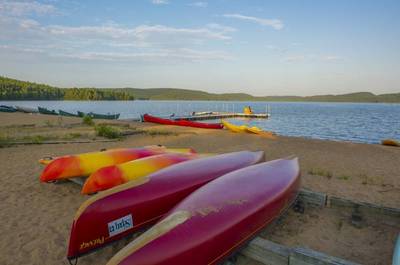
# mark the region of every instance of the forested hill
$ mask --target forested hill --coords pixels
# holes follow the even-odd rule
[[[400,103],[400,93],[375,95],[369,92],[363,92],[339,95],[322,95],[302,97],[298,96],[273,96],[257,97],[244,93],[233,93],[217,94],[194,90],[170,88],[153,88],[149,89],[129,88],[61,88],[29,82],[21,81],[0,76],[0,100],[131,100],[135,99],[152,100],[221,100],[244,101],[298,101],[321,102],[379,102]]]
[[[134,100],[134,95],[123,92],[107,89],[85,88],[60,88],[47,85],[17,80],[0,76],[0,100]]]

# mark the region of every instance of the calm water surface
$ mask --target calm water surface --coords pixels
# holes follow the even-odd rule
[[[167,116],[173,113],[177,115],[187,115],[194,111],[230,111],[241,112],[244,106],[250,105],[254,112],[266,112],[266,105],[270,107],[271,118],[267,120],[263,119],[229,119],[233,124],[247,124],[276,132],[281,135],[307,137],[311,138],[372,143],[379,143],[381,139],[388,138],[400,139],[400,104],[346,103],[304,103],[282,102],[232,102],[210,101],[7,101],[0,104],[34,107],[41,106],[56,110],[60,109],[73,112],[78,111],[104,113],[121,113],[120,119],[138,118],[140,114],[147,113],[163,116]]]

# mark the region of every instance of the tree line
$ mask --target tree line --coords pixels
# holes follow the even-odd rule
[[[130,93],[119,91],[114,91],[110,89],[82,88],[60,88],[47,85],[17,80],[0,76],[0,100],[133,100],[134,96]]]

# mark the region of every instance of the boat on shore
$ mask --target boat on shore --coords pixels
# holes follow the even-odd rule
[[[100,114],[91,112],[87,113],[86,113],[79,111],[78,112],[78,116],[81,117],[88,116],[94,119],[119,119],[120,115],[120,113],[116,114]]]
[[[191,160],[168,167],[152,174],[139,181],[132,181],[99,193],[91,197],[80,206],[74,218],[71,229],[67,256],[69,260],[76,258],[118,240],[143,228],[157,221],[184,198],[204,184],[235,170],[256,164],[264,161],[264,152],[241,151]],[[122,229],[114,230],[112,225],[110,233],[110,223],[117,224],[111,220],[121,220],[121,216],[126,221],[131,219],[135,221]],[[102,239],[93,244],[87,244],[97,238]]]
[[[17,110],[17,109],[11,106],[4,105],[0,105],[0,112],[11,112],[9,113],[14,112],[18,111]]]
[[[67,112],[62,110],[57,111],[60,113],[58,114],[62,116],[73,117],[79,117],[79,115],[74,113]]]
[[[210,129],[221,129],[224,127],[219,123],[204,123],[186,120],[184,119],[180,119],[174,120],[162,118],[154,116],[147,114],[142,115],[142,120],[146,122],[159,123],[157,124],[172,125],[181,126],[192,127]]]
[[[16,106],[14,107],[18,110],[17,111],[25,113],[37,113],[39,112],[38,109],[27,107],[20,106]]]
[[[38,107],[38,109],[39,113],[47,115],[58,115],[58,113],[54,110],[50,110],[46,108],[42,107]]]
[[[204,185],[185,198],[170,211],[166,215],[162,220],[122,249],[109,261],[106,265],[125,265],[132,264],[139,265],[150,264],[154,265],[185,264],[199,265],[206,264],[219,264],[242,246],[262,229],[275,220],[292,205],[297,197],[300,185],[300,171],[297,157],[271,161],[243,168],[224,175]]]

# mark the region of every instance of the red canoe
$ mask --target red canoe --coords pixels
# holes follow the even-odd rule
[[[71,259],[75,258],[134,232],[146,225],[155,222],[185,197],[204,184],[229,172],[261,162],[264,158],[264,152],[255,152],[243,151],[192,160],[168,167],[150,175],[140,181],[132,181],[97,194],[82,204],[75,216],[72,226],[67,257]]]
[[[201,187],[186,198],[173,209],[158,223],[124,248],[113,257],[107,264],[112,265],[118,264],[123,265],[133,264],[137,265],[180,264],[202,265],[207,264],[217,264],[231,254],[252,237],[261,229],[275,219],[292,204],[297,195],[300,183],[300,173],[297,158],[293,159],[282,159],[251,166],[229,173]]]
[[[152,116],[148,114],[144,114],[142,119],[146,122],[159,123],[157,124],[173,125],[191,127],[201,128],[210,129],[222,129],[223,125],[219,123],[204,123],[191,121],[182,119],[180,120],[172,120],[158,117]]]

